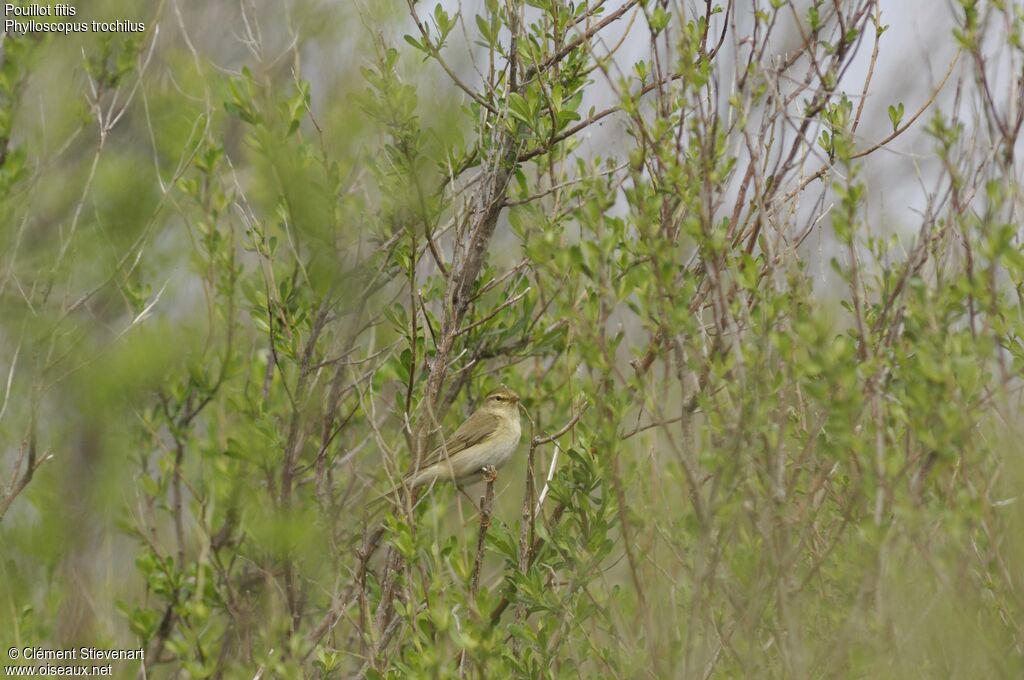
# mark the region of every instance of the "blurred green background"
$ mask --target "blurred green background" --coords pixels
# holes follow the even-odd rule
[[[736,677],[1007,678],[1024,676],[1024,465],[1020,453],[1024,259],[1020,244],[1023,14],[1015,3],[963,0],[930,8],[934,51],[921,57],[908,37],[920,13],[895,3],[579,1],[189,3],[105,1],[78,5],[78,19],[145,21],[143,34],[3,35],[0,80],[0,647],[146,649],[147,663],[113,662],[115,677]],[[494,517],[478,564],[478,487],[435,489],[414,508],[367,509],[407,467],[416,444],[452,431],[498,383],[518,391],[525,407],[523,443],[498,479]],[[571,424],[555,441],[530,442]],[[471,271],[475,244],[486,257]]]

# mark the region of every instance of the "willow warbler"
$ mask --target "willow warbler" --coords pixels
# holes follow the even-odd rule
[[[403,477],[403,485],[412,488],[427,486],[439,481],[453,481],[458,484],[471,483],[492,474],[508,460],[518,444],[521,436],[521,426],[518,406],[519,398],[515,393],[503,386],[488,394],[480,407],[449,437],[444,440],[418,467]]]

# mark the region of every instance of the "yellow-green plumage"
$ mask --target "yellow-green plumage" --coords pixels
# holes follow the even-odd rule
[[[417,468],[404,476],[402,486],[417,488],[445,481],[453,481],[457,483],[470,483],[478,480],[484,468],[501,468],[513,454],[521,436],[521,427],[518,407],[519,397],[509,389],[502,387],[489,394],[479,408],[449,437],[426,457]]]

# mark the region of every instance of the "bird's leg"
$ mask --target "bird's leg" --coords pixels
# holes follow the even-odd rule
[[[488,465],[481,468],[481,475],[483,479],[488,482],[493,483],[497,478],[497,471],[494,466]]]

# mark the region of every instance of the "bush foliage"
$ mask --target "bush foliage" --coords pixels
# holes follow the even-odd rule
[[[918,71],[887,101],[908,67],[887,29],[916,18],[877,1],[518,0],[337,4],[298,0],[277,7],[104,3],[87,11],[146,21],[145,34],[4,37],[0,79],[0,641],[12,646],[144,648],[144,668],[114,664],[123,677],[760,677],[1019,677],[1024,671],[1024,611],[1020,372],[1024,358],[1021,141],[1024,112],[1024,14],[1015,2],[960,0],[936,8],[951,24],[935,33],[935,72]],[[524,440],[492,488],[436,486],[413,504],[392,498],[381,513],[370,504],[500,383],[523,396]]]

